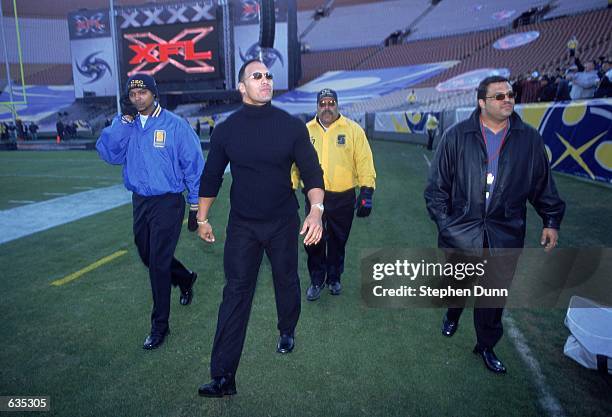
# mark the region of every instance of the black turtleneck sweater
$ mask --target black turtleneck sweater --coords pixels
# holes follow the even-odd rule
[[[303,122],[269,103],[263,106],[243,105],[215,128],[211,140],[211,147],[200,182],[199,197],[216,197],[221,186],[225,169],[229,161],[233,180],[230,194],[231,214],[247,219],[270,220],[296,213],[298,203],[291,184],[290,171],[294,161],[300,171],[305,190],[324,187],[323,176],[316,153],[309,139],[308,130]]]

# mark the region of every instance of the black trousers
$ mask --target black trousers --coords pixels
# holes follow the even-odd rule
[[[307,263],[312,285],[320,286],[326,283],[330,284],[339,281],[344,270],[345,249],[353,222],[356,195],[354,188],[343,192],[325,192],[324,203],[325,208],[322,219],[324,231],[323,238],[315,245],[304,245],[308,258]],[[309,214],[311,205],[306,196],[305,203],[305,214]]]
[[[281,334],[294,334],[301,310],[300,286],[298,272],[298,247],[299,217],[296,213],[289,217],[266,221],[245,220],[231,214],[227,228],[227,237],[224,249],[224,269],[226,281],[223,292],[223,298],[219,309],[217,327],[211,355],[211,374],[213,378],[224,376],[235,376],[244,344],[259,268],[265,252],[271,264],[278,320],[277,327]]]
[[[149,271],[153,300],[153,307],[151,315],[151,334],[164,334],[168,329],[168,323],[170,311],[170,305],[171,285],[178,286],[185,290],[191,282],[191,273],[173,256],[179,239],[185,210],[185,201],[182,194],[166,194],[157,196],[145,197],[134,193],[132,198],[133,204],[133,226],[134,238],[140,258]]]
[[[502,317],[505,303],[505,297],[480,297],[476,299],[473,314],[473,319],[478,345],[484,348],[493,348],[499,341],[503,335]],[[453,263],[486,263],[485,276],[479,280],[479,285],[488,288],[504,288],[509,289],[515,272],[519,257],[517,253],[508,255],[492,256],[488,253],[488,243],[485,237],[484,247],[486,251],[482,257],[469,257],[458,255],[451,256],[447,261]],[[466,299],[462,298],[452,305],[459,306],[448,308],[446,315],[449,320],[458,321],[464,309]]]

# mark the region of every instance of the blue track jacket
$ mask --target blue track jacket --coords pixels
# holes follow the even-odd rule
[[[104,129],[96,144],[97,151],[103,160],[113,165],[123,165],[123,177],[125,186],[128,190],[143,196],[152,196],[170,193],[181,193],[188,188],[188,202],[194,204],[198,202],[199,184],[204,165],[204,160],[199,140],[190,125],[183,119],[158,105],[146,122],[144,129],[138,117],[131,123],[126,123],[117,115],[110,126]]]

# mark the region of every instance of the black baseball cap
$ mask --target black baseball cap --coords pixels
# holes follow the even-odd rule
[[[317,103],[319,103],[322,99],[327,98],[333,98],[337,103],[338,101],[337,93],[333,90],[328,88],[324,88],[318,93],[317,98]]]

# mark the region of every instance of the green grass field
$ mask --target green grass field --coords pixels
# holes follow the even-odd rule
[[[318,302],[308,303],[303,296],[302,313],[296,333],[296,349],[291,355],[276,355],[276,313],[269,265],[263,263],[243,355],[237,377],[238,396],[221,399],[204,399],[197,396],[198,385],[209,380],[209,359],[223,285],[222,258],[230,180],[226,181],[210,216],[217,233],[217,242],[210,247],[184,228],[176,256],[199,274],[192,306],[179,306],[177,289],[172,294],[171,335],[157,351],[144,351],[141,346],[149,328],[151,297],[147,271],[140,263],[131,237],[131,206],[127,205],[1,245],[0,250],[0,298],[2,346],[0,395],[50,395],[52,411],[43,415],[66,416],[515,416],[544,416],[535,379],[507,335],[495,349],[510,370],[505,376],[492,375],[471,351],[475,338],[470,311],[466,311],[457,334],[451,340],[440,335],[442,309],[369,309],[360,298],[359,256],[363,249],[386,247],[435,247],[437,230],[427,216],[422,195],[428,170],[420,147],[397,143],[373,142],[378,178],[372,217],[355,220],[348,248],[343,295],[333,298],[326,292]],[[510,312],[541,368],[545,381],[567,416],[612,416],[612,385],[563,355],[563,345],[568,334],[563,322],[565,311],[515,309]],[[41,201],[54,197],[49,192],[71,194],[121,182],[120,169],[103,164],[94,152],[0,152],[0,210],[12,209],[20,200]],[[612,203],[612,190],[556,175],[558,188],[568,207],[561,234],[562,247],[612,246],[612,225],[609,214]],[[63,286],[50,286],[53,282],[123,248],[129,252]],[[528,246],[537,246],[541,222],[531,209],[528,222]],[[300,249],[300,271],[303,293],[308,284],[304,251]]]

